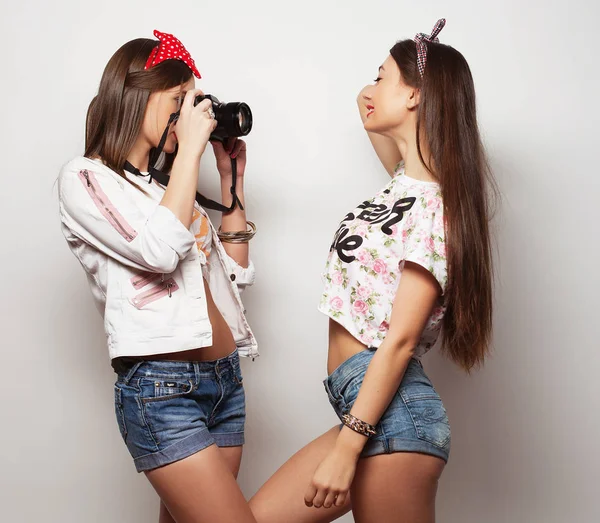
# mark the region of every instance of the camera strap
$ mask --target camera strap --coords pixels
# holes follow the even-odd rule
[[[165,186],[169,184],[170,176],[156,168],[155,166],[164,148],[171,124],[178,119],[180,113],[173,113],[170,117],[166,128],[161,137],[159,144],[149,159],[149,172],[145,175],[137,168],[127,161],[125,162],[124,169],[138,176],[144,177],[149,176],[148,183],[152,183],[153,179]],[[228,207],[206,197],[199,192],[196,192],[195,200],[202,207],[226,213],[232,212],[238,205],[241,210],[245,210],[237,194],[236,190],[237,182],[237,159],[230,157],[232,169],[232,184],[230,191],[232,198],[232,204]]]

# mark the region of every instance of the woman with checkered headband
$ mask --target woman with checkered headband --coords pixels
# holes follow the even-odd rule
[[[434,523],[437,485],[450,453],[450,428],[445,407],[422,366],[421,357],[437,344],[448,358],[467,372],[483,363],[489,347],[492,318],[492,274],[487,191],[494,187],[478,132],[473,81],[465,57],[452,47],[439,43],[437,36],[445,24],[442,18],[429,36],[419,32],[415,39],[397,42],[379,69],[376,80],[362,90],[357,99],[363,125],[378,156],[391,178],[381,190],[347,213],[335,233],[323,275],[324,287],[319,308],[329,319],[328,377],[324,381],[326,394],[341,423],[307,445],[282,466],[249,502],[258,523],[303,523],[332,521],[351,509],[357,523]],[[310,416],[310,411],[298,413],[298,424]]]

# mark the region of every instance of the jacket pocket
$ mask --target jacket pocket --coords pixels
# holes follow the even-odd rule
[[[170,298],[174,292],[176,292],[179,288],[173,277],[163,282],[142,293],[135,296],[132,300],[133,305],[138,309],[141,309],[149,304],[167,296]]]
[[[162,276],[158,273],[142,272],[142,273],[136,275],[130,279],[130,281],[134,289],[138,290],[153,282],[157,280]]]
[[[127,242],[133,241],[137,237],[137,232],[129,225],[125,219],[118,211],[111,202],[98,183],[93,172],[84,169],[79,172],[79,177],[91,198],[101,213],[107,220],[119,233]]]

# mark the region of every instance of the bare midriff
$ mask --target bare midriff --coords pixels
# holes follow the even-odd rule
[[[198,348],[178,352],[139,357],[139,359],[152,360],[193,361],[212,361],[227,356],[233,352],[236,346],[231,330],[214,302],[210,289],[206,280],[203,280],[207,302],[208,313],[212,329],[212,345],[206,347]]]
[[[328,374],[330,374],[338,367],[348,359],[358,353],[366,349],[366,345],[359,341],[347,331],[344,327],[330,317],[329,324],[329,343],[327,367]]]

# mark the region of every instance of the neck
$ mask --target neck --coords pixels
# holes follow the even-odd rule
[[[143,172],[148,172],[149,155],[151,147],[140,135],[136,141],[129,153],[127,159],[132,165],[138,169]]]
[[[420,159],[417,147],[416,136],[416,132],[408,133],[404,133],[400,132],[393,137],[405,163],[405,174],[410,177],[421,181],[434,182],[438,181],[427,169]],[[430,155],[426,145],[422,145],[421,150],[424,159],[428,159]]]

